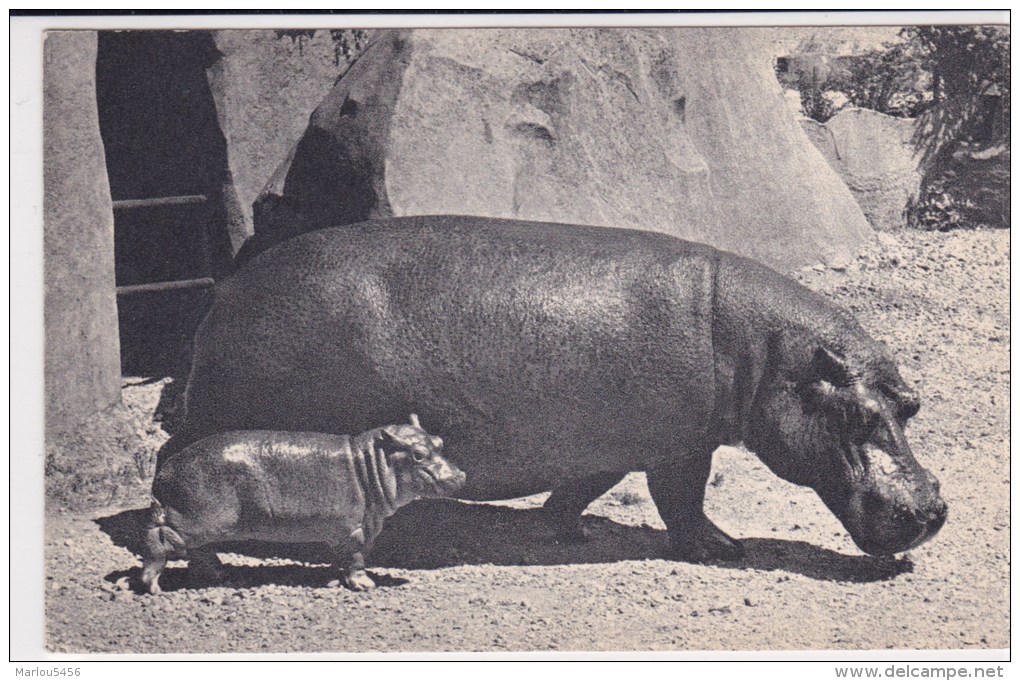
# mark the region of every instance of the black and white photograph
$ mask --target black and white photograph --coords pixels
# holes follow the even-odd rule
[[[735,652],[782,660],[1010,660],[1010,31],[1008,11],[975,12],[655,15],[319,15],[207,16],[195,27],[184,17],[52,17],[38,36],[42,192],[35,223],[13,224],[41,252],[40,443],[12,449],[11,460],[38,477],[40,573],[29,575],[42,600],[42,653],[57,656],[157,656],[483,654],[507,661],[536,655],[728,660]]]

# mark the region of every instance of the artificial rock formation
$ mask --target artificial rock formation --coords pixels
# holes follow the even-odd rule
[[[242,214],[230,223],[230,236],[235,252],[253,232],[252,205],[264,185],[303,133],[311,113],[347,67],[347,61],[337,55],[329,30],[288,32],[269,30],[221,30],[211,33],[219,56],[206,71],[220,126],[227,143],[228,162],[232,183]]]
[[[766,34],[758,29],[561,29],[381,31],[316,110],[303,137],[254,207],[256,238],[245,247],[251,254],[279,240],[310,229],[392,215],[456,213],[617,226],[661,231],[753,256],[784,270],[820,261],[846,260],[871,231],[851,194],[789,115],[773,72]]]
[[[120,369],[117,308],[115,286],[113,213],[102,140],[99,132],[95,85],[97,36],[90,31],[57,31],[47,33],[44,46],[44,83],[43,87],[45,332],[46,430],[48,437],[71,428],[90,414],[119,400]]]
[[[882,231],[892,231],[905,226],[906,211],[911,201],[916,198],[920,185],[919,158],[911,141],[915,130],[914,119],[897,118],[872,110],[854,108],[843,110],[824,124],[808,118],[800,120],[804,131],[850,189],[872,226]]]

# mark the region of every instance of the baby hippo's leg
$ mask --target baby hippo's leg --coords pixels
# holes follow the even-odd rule
[[[143,565],[141,575],[141,580],[146,591],[153,595],[161,592],[159,579],[170,555],[174,553],[174,547],[163,536],[165,528],[161,527],[153,527],[148,530],[145,537],[144,546]]]
[[[195,587],[217,585],[224,581],[223,566],[216,552],[208,545],[203,545],[189,550],[188,571],[188,578],[189,586]]]
[[[342,546],[337,547],[337,562],[339,566],[345,569],[345,583],[352,591],[365,591],[376,587],[375,583],[365,570],[365,557],[371,546],[371,541],[366,541],[364,528],[357,528],[349,536]]]

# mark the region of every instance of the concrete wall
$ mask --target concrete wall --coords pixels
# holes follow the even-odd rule
[[[95,86],[97,36],[93,31],[51,32],[46,36],[44,51],[44,217],[46,433],[48,437],[71,428],[88,415],[119,400],[120,372],[117,309],[115,286],[113,216],[103,148],[99,132]]]

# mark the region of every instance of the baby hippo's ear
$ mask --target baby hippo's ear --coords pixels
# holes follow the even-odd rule
[[[437,452],[443,445],[442,439],[437,436],[432,436],[421,427],[416,415],[412,414],[410,418],[412,425],[403,424],[387,426],[379,430],[377,441],[381,446],[396,450],[414,451],[423,447]]]
[[[407,426],[393,425],[381,429],[377,437],[376,443],[393,450],[410,448],[413,443],[407,439],[407,435],[402,431]]]

